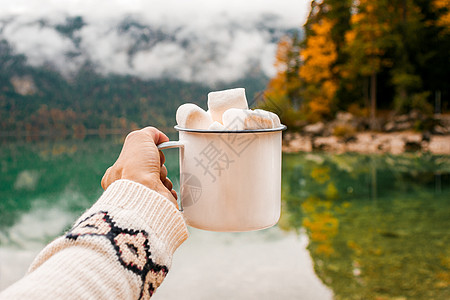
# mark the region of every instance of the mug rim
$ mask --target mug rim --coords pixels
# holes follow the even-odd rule
[[[270,132],[283,131],[287,129],[286,125],[281,124],[281,126],[276,128],[259,129],[243,130],[216,130],[198,129],[194,129],[184,128],[177,125],[174,126],[174,129],[178,131],[192,132],[199,133],[251,133],[266,132]]]

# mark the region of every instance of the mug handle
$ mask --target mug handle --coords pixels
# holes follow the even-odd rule
[[[180,141],[171,141],[167,142],[164,142],[158,145],[157,146],[158,149],[161,150],[173,148],[180,148],[180,151],[184,149],[184,143]],[[180,189],[179,202],[178,204],[180,208],[180,211],[183,212],[183,209],[181,197],[181,177],[180,179]]]
[[[158,145],[157,146],[158,149],[161,150],[173,148],[184,148],[184,144],[180,141],[171,141],[167,142],[164,142]]]

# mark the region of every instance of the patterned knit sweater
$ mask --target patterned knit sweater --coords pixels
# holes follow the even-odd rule
[[[171,265],[172,255],[177,248],[188,236],[187,228],[181,214],[170,201],[158,193],[138,183],[127,180],[118,180],[109,187],[94,205],[77,220],[69,232],[50,243],[36,258],[32,264],[27,275],[0,294],[0,299],[149,299],[165,277]]]

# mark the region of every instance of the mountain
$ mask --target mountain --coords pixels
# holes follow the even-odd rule
[[[194,102],[205,108],[208,91],[245,86],[249,102],[264,90],[270,74],[267,70],[273,59],[275,45],[279,38],[291,29],[279,27],[277,16],[265,14],[261,18],[239,23],[226,18],[220,28],[212,29],[210,33],[200,32],[187,28],[148,24],[137,18],[129,16],[105,26],[95,26],[80,16],[67,17],[61,22],[44,19],[27,22],[18,22],[15,18],[3,19],[0,26],[0,132],[7,134],[22,132],[38,134],[50,131],[66,132],[71,130],[129,128],[151,125],[166,128],[175,126],[175,111],[181,103]],[[33,38],[33,32],[39,34],[39,38]]]

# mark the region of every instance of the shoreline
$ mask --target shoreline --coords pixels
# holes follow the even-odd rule
[[[388,133],[382,132],[365,131],[356,133],[350,138],[342,138],[335,136],[313,136],[299,133],[287,132],[283,137],[283,141],[282,152],[287,153],[322,151],[336,153],[352,152],[366,154],[379,154],[383,153],[400,154],[407,152],[421,152],[430,153],[438,155],[450,155],[450,135],[426,135],[412,131],[392,132]]]

